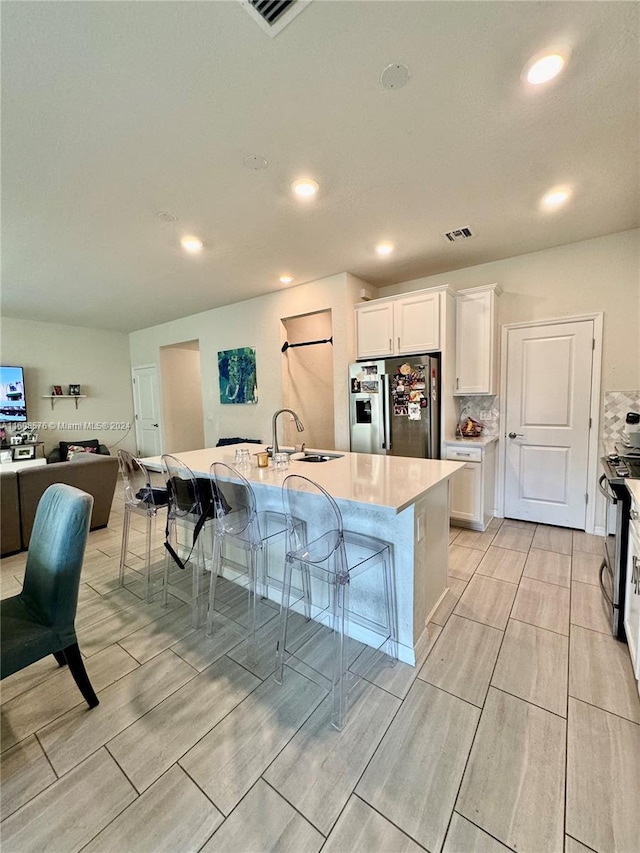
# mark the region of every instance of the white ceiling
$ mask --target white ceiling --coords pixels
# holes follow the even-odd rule
[[[639,4],[632,2],[333,2],[314,0],[274,39],[265,34],[237,2],[6,2],[2,4],[3,135],[2,140],[3,313],[8,316],[124,330],[137,329],[280,289],[279,274],[290,271],[297,284],[347,270],[380,286],[628,229],[639,225],[638,162]],[[531,55],[560,41],[572,45],[572,58],[565,72],[550,85],[531,92],[520,80],[521,69]],[[553,214],[540,212],[538,200],[550,187],[568,182],[574,189],[573,201]],[[317,200],[303,205],[291,196],[290,182],[303,175],[312,175],[322,187]],[[391,92],[379,84],[380,73],[391,62],[410,66],[408,86]],[[468,225],[477,236],[465,243],[447,244],[442,232]],[[192,232],[206,243],[199,256],[185,255],[178,240]],[[383,238],[398,245],[391,259],[379,260],[373,246]],[[243,165],[249,154],[267,158],[268,169],[254,172]],[[158,220],[158,210],[178,215],[176,224]]]

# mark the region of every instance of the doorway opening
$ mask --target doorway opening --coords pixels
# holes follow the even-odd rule
[[[204,428],[199,340],[194,340],[166,346],[160,348],[160,359],[164,437],[164,453],[175,453],[204,448]]]
[[[335,449],[334,411],[333,346],[329,343],[300,347],[291,347],[282,355],[282,391],[283,405],[296,411],[305,427],[305,431],[301,434],[296,431],[295,426],[287,417],[284,421],[284,445],[293,445],[302,441],[309,447],[328,450]],[[292,344],[329,339],[332,335],[332,317],[331,310],[317,312],[283,319],[285,340]]]

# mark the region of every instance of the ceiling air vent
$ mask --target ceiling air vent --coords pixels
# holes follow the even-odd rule
[[[241,4],[251,17],[269,36],[273,37],[286,27],[312,0],[241,0]]]
[[[463,227],[465,228],[456,229],[445,233],[444,235],[446,239],[450,242],[455,242],[464,240],[468,239],[474,236],[471,231],[468,227]]]

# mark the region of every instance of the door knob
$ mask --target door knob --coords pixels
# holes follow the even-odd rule
[[[524,434],[520,434],[513,432],[511,432],[507,435],[509,435],[509,438],[514,439],[517,437],[524,437]]]
[[[159,423],[153,423],[152,426],[157,428],[159,425]]]

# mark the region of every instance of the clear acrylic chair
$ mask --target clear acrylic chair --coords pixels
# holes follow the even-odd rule
[[[167,605],[170,587],[172,595],[190,604],[192,609],[192,626],[197,628],[204,622],[206,607],[206,583],[209,573],[206,569],[205,538],[205,529],[213,521],[209,510],[211,503],[208,485],[205,491],[191,469],[175,456],[164,454],[162,458],[163,470],[167,478],[168,498],[168,510],[165,547],[167,551],[165,560],[163,604]],[[188,575],[181,575],[176,583],[172,583],[172,572],[177,568],[181,572],[191,566],[191,584],[187,582]]]
[[[311,617],[327,625],[332,632],[333,659],[332,686],[332,725],[340,731],[346,722],[349,679],[348,664],[348,637],[354,634],[370,645],[376,645],[392,665],[397,659],[394,592],[389,544],[375,538],[344,530],[342,516],[336,502],[322,486],[300,475],[288,475],[283,482],[283,503],[286,516],[303,520],[304,524],[288,524],[276,672],[276,681],[282,683],[286,658],[287,623],[291,604],[290,590],[292,570],[297,565],[306,578],[303,607]]]
[[[216,512],[216,523],[213,528],[214,541],[212,574],[209,595],[209,609],[207,627],[207,636],[213,636],[214,606],[218,578],[226,566],[236,577],[247,575],[247,624],[248,628],[247,661],[252,666],[256,659],[256,648],[255,637],[257,621],[257,602],[261,596],[267,598],[270,584],[282,585],[270,572],[270,549],[277,541],[286,542],[287,520],[283,513],[267,510],[257,511],[255,494],[250,483],[239,471],[224,463],[212,463],[210,470],[212,496]],[[241,550],[242,563],[233,558]]]
[[[117,452],[119,467],[124,486],[124,517],[119,572],[119,587],[124,586],[132,516],[136,515],[146,519],[145,536],[145,599],[150,602],[154,596],[151,554],[154,522],[160,509],[167,506],[167,501],[159,497],[159,490],[152,490],[151,476],[143,464],[130,453],[122,449]]]

